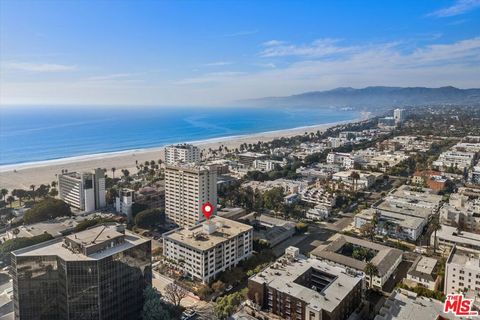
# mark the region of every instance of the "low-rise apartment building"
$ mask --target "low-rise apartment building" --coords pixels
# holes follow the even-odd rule
[[[334,181],[341,182],[348,187],[357,191],[361,190],[365,190],[369,188],[374,185],[376,181],[380,180],[383,176],[383,173],[354,170],[349,170],[347,171],[342,171],[332,174],[332,180]],[[354,179],[352,175],[353,173],[357,173],[359,177],[358,179]]]
[[[338,266],[334,266],[324,261],[312,258],[307,258],[299,254],[299,248],[290,247],[286,249],[286,254],[261,272],[251,277],[248,282],[248,298],[261,308],[284,319],[315,320],[327,319],[334,320],[347,319],[362,302],[363,277],[360,273]]]
[[[378,210],[374,208],[369,208],[363,210],[354,216],[354,223],[356,228],[360,229],[364,225],[372,222],[375,216],[378,218],[378,223],[376,229],[377,234],[387,235],[393,238],[406,239],[411,241],[415,241],[419,238],[423,231],[423,230],[427,223],[426,219],[413,216],[410,216],[393,212]]]
[[[336,234],[329,239],[330,243],[326,245],[322,245],[318,247],[311,252],[311,257],[345,267],[353,269],[363,274],[367,263],[368,262],[372,263],[378,270],[378,274],[371,279],[369,275],[365,274],[366,285],[375,287],[381,290],[385,284],[395,271],[402,260],[402,251],[365,240],[344,235]]]
[[[464,152],[452,150],[441,153],[438,159],[431,164],[440,170],[446,170],[450,168],[460,171],[470,168],[474,163],[475,157],[475,153],[471,152]]]
[[[285,166],[286,162],[284,159],[284,161],[272,160],[268,159],[260,160],[258,159],[253,162],[253,168],[256,170],[267,172],[274,170],[277,166],[281,167]]]
[[[440,222],[443,224],[459,228],[465,231],[477,233],[480,233],[480,199],[469,200],[467,196],[456,194],[452,194],[450,197],[449,203],[443,205],[440,210]]]
[[[251,152],[245,152],[237,155],[238,158],[238,162],[243,165],[247,168],[253,166],[253,164],[255,160],[259,160],[266,159],[267,155],[266,154]]]
[[[456,245],[476,250],[480,250],[480,234],[463,231],[459,231],[458,228],[445,225],[442,225],[442,228],[436,232],[436,237],[437,245],[442,248],[451,248]],[[435,232],[433,232],[430,239],[430,243],[432,246],[435,242]]]
[[[441,279],[438,275],[439,268],[439,264],[437,260],[433,258],[426,257],[419,255],[408,271],[406,277],[403,282],[410,287],[414,287],[419,286],[424,287],[432,291],[437,290]]]
[[[222,272],[237,265],[241,261],[247,258],[252,254],[253,246],[253,227],[239,222],[223,218],[218,216],[215,216],[201,224],[188,228],[176,229],[163,234],[163,252],[164,256],[177,262],[181,269],[188,275],[205,283],[209,282]]]

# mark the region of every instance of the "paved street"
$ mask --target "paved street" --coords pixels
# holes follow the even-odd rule
[[[193,309],[197,311],[198,315],[196,319],[213,319],[213,303],[200,300],[199,298],[192,294],[190,294],[182,300],[181,304],[183,308],[189,309]],[[173,282],[173,280],[167,277],[156,272],[154,272],[154,278],[152,279],[152,283],[153,287],[157,289],[163,296],[165,292],[165,287],[169,284]]]

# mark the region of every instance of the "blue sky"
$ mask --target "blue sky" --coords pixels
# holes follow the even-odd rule
[[[480,0],[321,1],[135,1],[1,0],[0,5],[0,100],[2,104],[64,104],[97,105],[105,104],[148,105],[204,105],[227,104],[237,100],[268,96],[288,95],[313,90],[325,90],[341,86],[362,87],[373,85],[436,87],[450,85],[465,88],[480,86]]]

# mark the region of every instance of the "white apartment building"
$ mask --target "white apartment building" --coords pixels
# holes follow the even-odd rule
[[[402,251],[376,243],[357,238],[339,234],[335,234],[328,240],[328,244],[319,246],[315,249],[311,251],[310,256],[314,258],[332,263],[333,265],[345,267],[356,271],[364,275],[366,284],[381,289],[385,285],[395,271],[402,260]],[[378,274],[374,276],[370,280],[370,275],[364,273],[367,261],[359,260],[341,252],[345,249],[350,250],[360,249],[373,255],[369,261],[377,268]]]
[[[469,200],[467,196],[458,194],[452,194],[450,197],[449,203],[442,206],[440,210],[440,222],[449,226],[458,227],[463,230],[476,233],[480,233],[480,199]]]
[[[451,148],[458,151],[468,152],[479,153],[480,153],[480,143],[462,142],[460,142]]]
[[[117,212],[127,216],[128,220],[131,221],[133,217],[132,216],[132,206],[134,202],[134,195],[135,191],[131,189],[124,188],[119,191],[119,193],[117,197],[116,196],[115,208]]]
[[[335,137],[328,137],[327,139],[329,143],[331,148],[337,148],[342,146],[348,142],[348,140],[343,138]]]
[[[200,161],[200,152],[199,148],[193,145],[189,144],[180,144],[176,145],[172,145],[165,148],[165,164],[173,164],[179,162],[189,163],[190,162],[196,162]]]
[[[374,216],[377,215],[379,222],[376,229],[377,234],[387,235],[393,238],[406,239],[413,241],[417,240],[423,232],[423,228],[427,225],[427,220],[423,218],[405,215],[400,213],[378,210],[372,208],[363,210],[354,216],[354,222],[355,228],[360,229],[364,224],[372,222]]]
[[[253,168],[257,170],[262,171],[268,172],[273,170],[278,166],[283,167],[286,163],[286,161],[268,160],[260,160],[258,159],[253,161]]]
[[[252,254],[253,246],[253,227],[231,220],[215,216],[208,221],[190,228],[177,229],[163,234],[163,253],[167,258],[178,262],[183,261],[180,265],[184,272],[193,278],[198,279],[206,283],[215,278],[219,273],[235,266],[241,261],[247,258]]]
[[[349,170],[347,171],[342,171],[332,174],[332,180],[334,181],[341,182],[351,188],[355,186],[356,190],[364,190],[370,188],[375,182],[383,177],[383,174],[376,172],[368,172],[356,170]],[[353,172],[358,173],[360,178],[358,180],[354,180],[351,176]]]
[[[469,232],[463,231],[459,232],[457,228],[452,226],[442,225],[442,228],[436,232],[436,237],[437,245],[441,248],[445,248],[449,249],[456,245],[476,250],[480,250],[480,234]],[[430,242],[433,245],[435,242],[435,235],[434,231],[431,235]]]
[[[424,287],[432,291],[437,290],[441,277],[438,277],[439,265],[438,261],[433,258],[422,256],[418,256],[408,271],[406,278],[402,281],[406,284],[411,287],[415,287],[417,286]]]
[[[398,108],[394,110],[394,119],[396,124],[402,123],[405,119],[405,110],[403,109]]]
[[[305,190],[300,195],[303,201],[317,205],[323,205],[327,207],[331,208],[335,205],[336,201],[336,194],[331,192],[326,191],[323,187],[313,187]]]
[[[210,202],[214,209],[214,215],[217,204],[217,170],[215,166],[202,166],[191,163],[187,164],[167,165],[165,171],[165,209],[166,217],[183,227],[191,227],[205,219],[201,209],[206,202]]]
[[[316,220],[322,220],[327,219],[330,215],[331,211],[331,207],[320,204],[321,205],[317,205],[313,208],[309,209],[306,213],[306,217],[307,219]]]
[[[451,294],[459,292],[462,292],[467,298],[477,300],[474,302],[478,307],[480,300],[480,251],[455,246],[452,250],[447,260],[445,268],[445,275],[444,290],[446,294]]]
[[[437,160],[431,164],[439,169],[446,169],[452,167],[459,170],[463,171],[465,168],[469,168],[474,165],[475,153],[471,152],[451,151],[447,151],[442,153]]]
[[[58,179],[59,197],[68,204],[73,207],[82,211],[89,212],[102,208],[106,206],[105,191],[105,171],[102,169],[97,169],[92,173],[85,173],[71,172],[58,175]]]
[[[328,154],[326,160],[327,164],[335,164],[342,165],[343,167],[345,159],[352,157],[350,153],[331,152],[329,153]]]

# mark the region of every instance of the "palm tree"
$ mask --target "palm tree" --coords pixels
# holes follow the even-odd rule
[[[358,172],[354,171],[352,171],[352,174],[351,172],[350,177],[353,181],[353,190],[356,191],[357,189],[357,183],[360,178],[360,176]]]
[[[10,207],[11,208],[12,208],[12,204],[15,200],[16,199],[12,196],[7,196],[9,197],[5,200],[9,203]]]
[[[52,181],[51,183],[51,187],[54,188],[57,186],[57,182],[56,181]]]
[[[35,185],[32,184],[30,187],[31,191],[32,190],[31,194],[33,199],[34,204],[35,202]]]
[[[373,263],[369,262],[368,262],[365,267],[364,271],[368,276],[369,274],[370,282],[370,289],[373,285],[373,276],[378,276],[378,270],[376,266]]]
[[[436,253],[437,245],[437,231],[441,230],[442,227],[437,217],[436,217],[432,219],[431,224],[432,229],[434,232],[434,253]]]
[[[6,197],[8,194],[8,190],[4,188],[3,187],[0,191],[0,193],[3,198],[3,199],[5,203]]]
[[[116,168],[114,167],[111,168],[112,174],[112,178],[115,179],[115,174]]]

